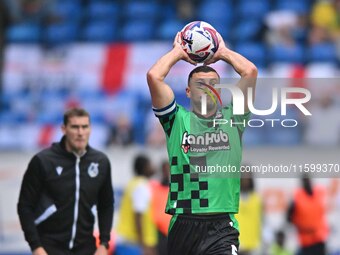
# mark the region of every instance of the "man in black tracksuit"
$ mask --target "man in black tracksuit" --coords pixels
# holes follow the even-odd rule
[[[75,108],[65,112],[62,130],[64,135],[60,143],[54,143],[51,147],[40,152],[31,159],[23,179],[18,205],[18,212],[22,228],[26,239],[34,255],[66,255],[70,254],[83,255],[106,255],[111,231],[113,216],[113,190],[111,180],[111,169],[109,160],[105,154],[92,148],[88,144],[91,129],[89,115],[84,109]],[[101,245],[96,248],[93,232],[96,212],[97,211]]]

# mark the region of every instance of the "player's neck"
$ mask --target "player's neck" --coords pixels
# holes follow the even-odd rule
[[[199,110],[194,107],[192,110],[194,114],[201,118],[205,119],[209,119],[215,116],[217,111],[217,107],[214,108],[209,111],[208,110],[206,114],[202,114],[200,110]]]
[[[215,117],[216,112],[208,113],[204,115],[200,114],[199,112],[193,111],[195,114],[196,115],[200,118],[205,119],[211,119],[214,115]]]

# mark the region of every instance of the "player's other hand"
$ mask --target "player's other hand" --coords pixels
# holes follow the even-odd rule
[[[219,45],[218,49],[211,58],[204,62],[204,65],[208,65],[217,62],[217,61],[222,59],[223,54],[227,48],[223,39],[221,35],[217,32],[218,42],[219,40]]]
[[[32,254],[35,255],[48,255],[48,254],[43,247],[39,247],[35,249]]]
[[[197,65],[197,63],[191,59],[190,58],[186,52],[183,49],[181,45],[182,40],[181,37],[181,32],[178,32],[175,37],[173,44],[173,50],[175,50],[177,55],[178,54],[179,54],[181,59],[185,61],[194,65]]]
[[[157,253],[155,249],[156,248],[144,246],[142,252],[143,255],[156,255]]]
[[[95,253],[93,254],[96,255],[108,255],[108,251],[105,246],[101,245],[99,245]]]

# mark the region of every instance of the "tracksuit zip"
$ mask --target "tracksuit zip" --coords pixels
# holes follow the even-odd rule
[[[77,159],[76,160],[76,180],[75,178],[76,184],[75,196],[74,215],[74,219],[72,228],[72,232],[71,239],[69,243],[69,249],[72,249],[74,246],[74,242],[76,235],[77,225],[79,206],[80,187],[80,165],[79,167],[80,161],[81,156],[76,155]]]

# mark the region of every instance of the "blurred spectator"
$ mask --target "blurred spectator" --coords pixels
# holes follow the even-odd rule
[[[277,44],[292,45],[296,43],[293,37],[293,29],[297,26],[298,22],[298,18],[297,14],[291,11],[285,11],[277,11],[271,12],[267,15],[266,20],[266,24],[269,29],[267,36],[267,42],[271,45],[279,45]]]
[[[152,213],[153,219],[157,228],[158,234],[158,243],[157,245],[158,255],[167,255],[167,240],[168,230],[170,222],[171,216],[165,213],[165,209],[168,196],[169,189],[170,173],[170,166],[168,161],[164,160],[161,165],[161,182],[154,180],[151,182],[152,194]]]
[[[311,26],[310,36],[309,40],[311,44],[315,44],[329,41],[333,41],[339,40],[340,32],[340,23],[339,19],[340,15],[340,0],[320,0],[316,1],[312,9],[311,16],[311,22],[312,28]]]
[[[275,233],[275,241],[270,248],[269,253],[269,255],[293,255],[292,252],[291,252],[285,248],[285,239],[286,237],[284,231],[280,230]]]
[[[318,96],[319,98],[314,99],[312,103],[309,108],[312,115],[307,118],[306,128],[305,133],[305,142],[308,144],[313,145],[334,146],[339,144],[340,140],[340,125],[339,108],[334,99],[334,95],[326,92]]]
[[[262,205],[260,195],[256,192],[254,180],[251,172],[247,173],[242,173],[241,180],[241,191],[239,212],[236,216],[239,223],[240,235],[240,248],[239,255],[248,255],[253,254],[254,251],[258,250],[261,242],[262,215]]]
[[[154,118],[154,114],[150,112],[147,117],[146,136],[146,144],[152,147],[160,147],[165,146],[166,142],[166,139],[164,131],[160,123],[157,119]]]
[[[154,124],[147,136],[147,143],[149,146],[156,147],[160,147],[165,145],[166,141],[166,140],[163,129],[160,123],[159,122],[155,122],[152,124]]]
[[[280,10],[276,11],[269,12],[265,20],[266,25],[269,29],[266,35],[266,39],[268,44],[273,46],[278,45],[282,45],[291,46],[297,43],[305,43],[306,36],[307,30],[307,19],[305,15],[301,14],[288,10]]]
[[[53,6],[53,3],[57,0],[19,0],[15,1],[8,1],[10,5],[11,11],[14,18],[14,21],[18,22],[27,23],[33,23],[42,24],[45,22],[49,20],[51,11]]]
[[[9,9],[5,0],[0,0],[0,110],[2,109],[3,105],[2,99],[3,87],[3,75],[4,57],[5,43],[6,31],[10,23],[10,13]]]
[[[122,255],[131,254],[127,252],[129,250],[137,255],[152,255],[156,254],[157,234],[156,228],[152,220],[151,211],[151,191],[149,183],[149,178],[154,174],[154,170],[152,166],[149,158],[143,155],[138,155],[134,161],[134,170],[135,176],[128,184],[125,190],[121,203],[118,221],[117,230],[118,239],[117,240],[116,255]]]
[[[289,208],[287,218],[296,228],[299,240],[300,250],[300,255],[326,255],[326,243],[329,231],[328,228],[328,224],[326,220],[325,195],[325,190],[321,187],[315,186],[314,188],[308,175],[304,175],[301,180],[302,187],[296,190],[291,204]]]
[[[110,136],[108,140],[108,145],[120,145],[125,146],[129,145],[133,143],[133,128],[129,118],[125,115],[120,115],[117,119],[116,121],[111,128]]]
[[[177,0],[176,3],[176,9],[178,18],[185,21],[192,21],[195,16],[196,11],[195,8],[198,4],[198,1],[194,0]]]

